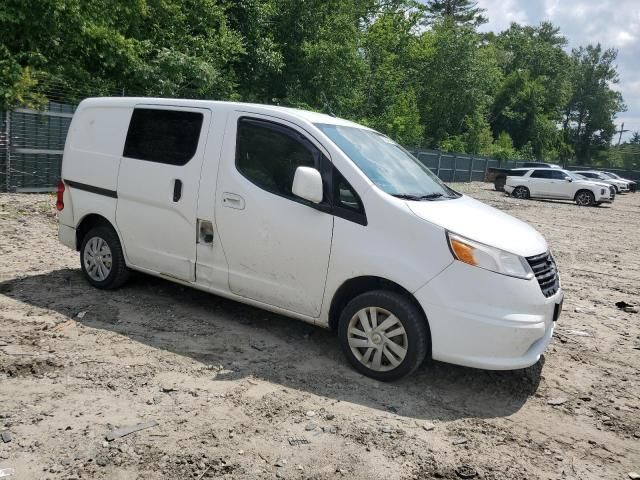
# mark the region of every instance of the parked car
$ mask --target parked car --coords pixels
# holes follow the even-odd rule
[[[536,363],[549,342],[564,299],[555,263],[545,239],[529,225],[449,188],[416,158],[386,136],[355,123],[314,112],[271,106],[207,101],[141,98],[84,99],[74,114],[65,145],[57,202],[60,241],[80,253],[81,268],[90,285],[108,290],[125,284],[130,268],[337,331],[340,344],[351,365],[364,374],[380,380],[393,380],[413,372],[428,355],[437,360],[486,369],[519,369]]]
[[[613,202],[615,195],[614,187],[605,183],[589,181],[579,177],[572,172],[566,170],[551,168],[536,168],[532,169],[521,168],[512,170],[512,174],[507,177],[504,191],[515,197],[522,199],[534,198],[551,199],[571,199],[581,206],[598,205]]]
[[[637,190],[637,186],[638,182],[624,178],[620,177],[620,176],[613,172],[603,171],[605,172],[600,172],[615,180],[620,180],[628,183],[630,193],[631,192],[636,192]]]
[[[524,168],[556,168],[560,169],[562,168],[560,165],[551,163],[537,162],[524,162],[521,167]]]
[[[615,188],[617,194],[621,193],[625,193],[629,191],[629,187],[628,182],[622,180],[614,179],[605,174],[604,173],[592,170],[586,171],[578,170],[573,172],[580,175],[590,180],[611,185]]]

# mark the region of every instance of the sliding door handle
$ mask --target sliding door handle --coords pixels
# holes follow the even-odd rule
[[[174,181],[173,196],[173,202],[177,202],[181,199],[182,193],[182,181],[179,179],[175,179]]]

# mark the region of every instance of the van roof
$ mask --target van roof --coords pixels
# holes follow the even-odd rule
[[[369,129],[369,128],[348,120],[343,119],[325,114],[306,110],[272,105],[238,102],[168,98],[146,97],[94,97],[83,100],[79,105],[78,109],[91,106],[118,106],[123,107],[125,106],[134,107],[138,105],[155,105],[209,108],[215,107],[227,109],[240,110],[243,108],[251,108],[252,111],[262,113],[277,112],[297,118],[312,123],[318,123],[339,125],[356,127]]]

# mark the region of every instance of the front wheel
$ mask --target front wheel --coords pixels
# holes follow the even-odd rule
[[[80,251],[81,266],[87,280],[95,287],[102,289],[114,289],[119,287],[127,281],[129,274],[124,257],[123,250],[116,232],[110,226],[102,225],[92,229],[84,236]]]
[[[518,186],[513,190],[512,195],[514,197],[520,199],[529,199],[530,197],[530,193],[528,188],[523,186]]]
[[[584,190],[577,193],[575,199],[576,204],[580,206],[592,206],[595,202],[595,198],[593,193],[589,191]]]
[[[414,372],[424,360],[430,347],[429,330],[422,311],[406,297],[394,292],[379,290],[361,294],[350,301],[344,309],[339,320],[339,337],[342,349],[354,368],[365,375],[378,380],[387,381],[397,380]]]

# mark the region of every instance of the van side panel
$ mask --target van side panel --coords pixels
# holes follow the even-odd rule
[[[62,171],[64,179],[116,192],[119,166],[127,130],[133,109],[128,107],[91,106],[79,109],[74,116],[70,127],[68,143],[65,148],[64,158]]]
[[[94,213],[103,216],[116,228],[115,221],[117,181],[122,149],[132,111],[131,107],[123,106],[93,105],[86,101],[80,104],[72,120],[66,142],[62,165],[62,177],[65,182],[64,208],[60,213],[60,223],[75,229],[86,215]],[[111,192],[112,195],[105,195],[104,192]]]

